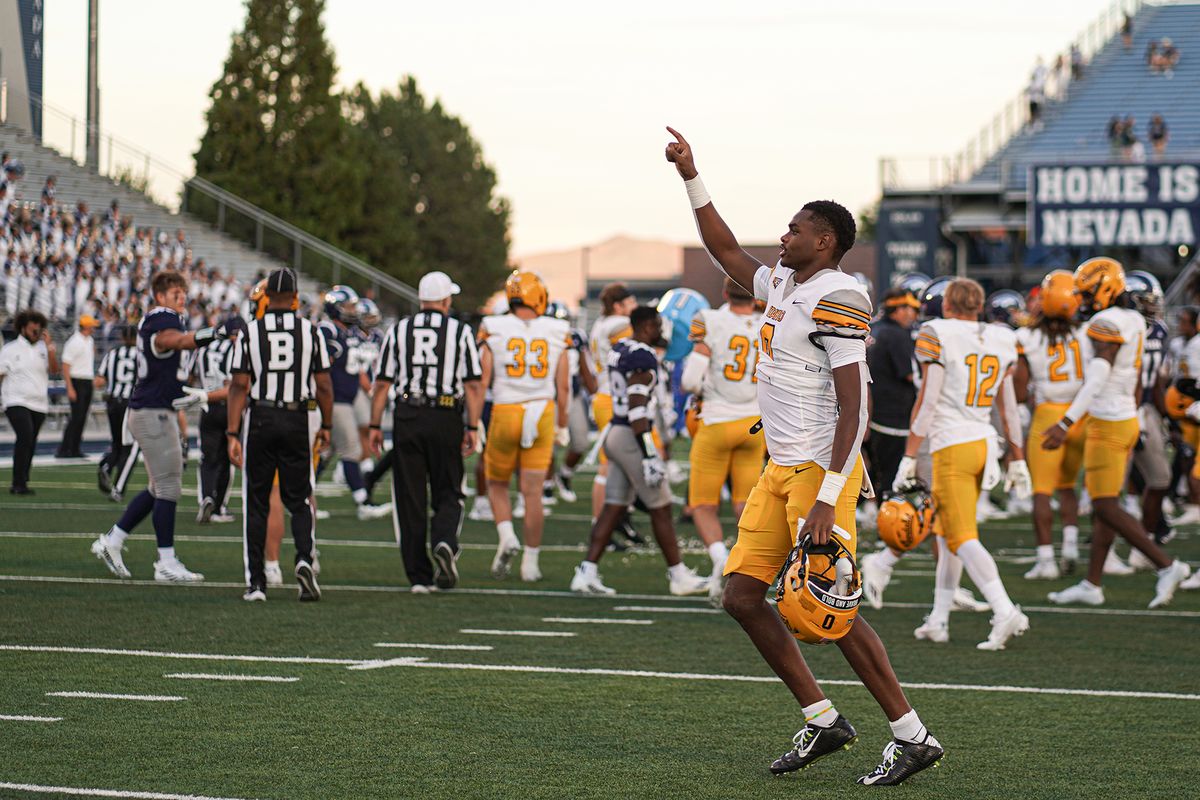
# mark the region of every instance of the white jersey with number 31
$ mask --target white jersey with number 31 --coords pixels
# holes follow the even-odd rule
[[[479,337],[493,354],[492,385],[493,402],[497,404],[515,404],[538,400],[552,400],[555,396],[555,372],[560,356],[569,343],[569,322],[550,317],[538,317],[526,321],[513,314],[486,316],[479,329]]]
[[[711,352],[709,366],[704,376],[702,393],[703,403],[700,417],[706,424],[716,424],[758,415],[756,367],[758,356],[758,344],[761,315],[757,313],[740,314],[723,307],[718,309],[706,309],[698,312],[691,323],[690,334],[692,341],[705,344]]]

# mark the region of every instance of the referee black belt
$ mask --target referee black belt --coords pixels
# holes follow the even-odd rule
[[[293,411],[309,411],[316,410],[317,406],[316,401],[311,399],[297,402],[288,402],[264,400],[251,399],[249,404],[253,407],[259,407],[272,408]]]
[[[411,407],[428,408],[439,408],[461,410],[463,406],[463,400],[453,395],[443,394],[432,396],[422,394],[402,393],[397,396],[397,402]]]

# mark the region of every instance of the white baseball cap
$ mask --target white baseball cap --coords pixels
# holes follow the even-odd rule
[[[460,293],[462,288],[450,279],[444,272],[434,271],[423,276],[419,283],[418,292],[419,300],[423,302],[435,302]]]

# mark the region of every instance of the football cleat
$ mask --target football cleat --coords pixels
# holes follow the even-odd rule
[[[629,544],[642,546],[647,544],[646,538],[636,530],[632,523],[630,514],[627,511],[618,521],[615,532],[623,536],[627,539]]]
[[[478,495],[475,499],[471,509],[467,517],[474,521],[494,521],[494,516],[490,504],[490,502],[486,496]]]
[[[1184,507],[1183,513],[1169,521],[1170,527],[1175,527],[1200,524],[1200,505],[1189,504]]]
[[[200,524],[208,524],[216,508],[215,503],[212,498],[206,497],[202,499],[196,518],[196,522]]]
[[[960,586],[955,591],[952,606],[952,611],[969,611],[977,613],[982,613],[990,610],[990,605],[985,601],[978,600],[970,590]]]
[[[1158,571],[1158,578],[1156,584],[1155,595],[1148,607],[1154,609],[1169,604],[1174,595],[1176,588],[1190,576],[1192,569],[1184,562],[1176,560],[1171,565]]]
[[[1104,605],[1105,599],[1102,588],[1085,580],[1058,592],[1052,592],[1048,594],[1048,598],[1051,602],[1062,605],[1073,604],[1080,604],[1096,606]]]
[[[711,581],[709,577],[699,575],[689,569],[675,577],[668,571],[669,590],[672,595],[679,596],[684,596],[708,593]]]
[[[543,576],[536,561],[531,561],[527,559],[523,559],[520,569],[520,576],[522,581],[527,582],[537,582],[542,580]]]
[[[554,481],[555,487],[559,498],[566,503],[573,503],[577,501],[577,494],[572,490],[571,483],[571,477],[564,475],[560,472],[555,474]]]
[[[1103,568],[1103,575],[1112,575],[1119,576],[1134,574],[1134,569],[1127,564],[1116,554],[1115,549],[1110,549],[1106,556]]]
[[[245,591],[242,597],[243,601],[254,602],[265,602],[267,598],[265,591],[262,588],[254,586],[249,586]]]
[[[190,571],[177,559],[169,561],[159,560],[154,563],[154,580],[160,582],[178,582],[182,583],[199,582],[205,580],[202,574]]]
[[[457,555],[448,542],[440,542],[433,548],[434,576],[435,585],[442,589],[452,589],[458,582]]]
[[[1052,561],[1044,561],[1038,560],[1033,567],[1024,574],[1025,580],[1054,580],[1059,578],[1061,573],[1058,566]]]
[[[225,513],[214,513],[210,519],[210,522],[221,524],[234,522],[236,518],[233,514]]]
[[[1005,649],[1005,645],[1012,637],[1021,635],[1029,629],[1028,618],[1017,605],[1011,613],[1003,619],[992,618],[992,628],[986,641],[977,644],[977,650],[996,651]]]
[[[944,754],[944,750],[932,735],[928,734],[922,743],[906,742],[896,739],[886,745],[883,754],[883,760],[870,774],[860,777],[857,782],[864,785],[898,785],[918,772],[931,767],[937,767]]]
[[[364,503],[358,506],[357,511],[357,518],[362,521],[377,519],[387,515],[392,511],[392,504],[389,502],[376,505],[368,503]]]
[[[521,551],[521,544],[515,536],[500,538],[497,550],[491,566],[491,573],[495,579],[503,579],[509,575],[513,558]]]
[[[1127,564],[1133,571],[1143,571],[1158,570],[1157,566],[1146,556],[1139,549],[1133,548],[1130,552]]]
[[[107,496],[111,493],[112,489],[111,477],[109,473],[107,464],[102,462],[98,465],[97,472],[97,479],[98,487],[101,493]]]
[[[842,749],[849,749],[857,739],[857,732],[844,716],[839,715],[830,727],[821,727],[808,724],[793,736],[794,747],[774,761],[769,768],[773,774],[778,775],[805,769],[821,758]]]
[[[570,585],[570,590],[577,593],[588,594],[603,594],[608,595],[617,594],[615,590],[603,584],[601,576],[597,573],[591,575],[585,574],[581,566],[575,568],[575,574]]]
[[[298,599],[302,602],[314,602],[320,600],[321,592],[311,565],[306,561],[300,561],[295,568],[295,574],[298,586]]]
[[[551,480],[546,480],[543,484],[543,490],[542,499],[543,507],[557,505],[558,499],[555,493],[555,483]]]
[[[944,623],[933,623],[927,616],[921,626],[914,630],[914,637],[918,640],[929,641],[935,643],[947,643],[949,640],[948,625]]]
[[[111,502],[117,503],[121,503],[123,500],[123,492],[116,487],[114,487],[109,494],[109,498]]]
[[[437,592],[440,590],[434,585],[414,584],[410,588],[411,593],[416,594],[425,595]]]
[[[110,543],[107,535],[100,535],[91,546],[91,551],[98,559],[102,561],[113,574],[120,578],[130,578],[131,574],[123,562],[122,547]]]
[[[725,583],[725,577],[721,574],[720,570],[715,570],[709,579],[708,592],[708,597],[710,606],[718,609],[722,607],[723,592]]]
[[[267,585],[269,587],[279,587],[283,586],[283,580],[281,568],[278,561],[272,562],[265,562],[264,569]]]
[[[1180,583],[1178,588],[1185,590],[1195,590],[1200,589],[1200,570],[1197,570],[1188,578]]]
[[[892,568],[883,566],[879,561],[880,553],[873,553],[864,557],[860,563],[863,589],[863,594],[872,608],[880,610],[883,606],[883,594],[890,581],[892,573]]]

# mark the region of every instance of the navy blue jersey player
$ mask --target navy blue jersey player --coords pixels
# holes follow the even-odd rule
[[[154,276],[151,286],[155,304],[139,325],[137,341],[139,372],[129,403],[127,427],[141,448],[149,478],[149,487],[134,497],[117,523],[91,545],[92,553],[120,578],[132,577],[121,556],[124,542],[132,530],[148,516],[152,515],[159,555],[154,565],[154,580],[166,582],[189,582],[203,580],[203,576],[187,569],[176,556],[174,549],[174,530],[176,505],[181,493],[183,461],[178,412],[204,403],[207,396],[203,390],[184,386],[185,375],[181,376],[181,351],[192,350],[228,336],[224,327],[206,328],[189,334],[182,312],[186,306],[188,284],[183,276],[173,271],[162,271]]]

